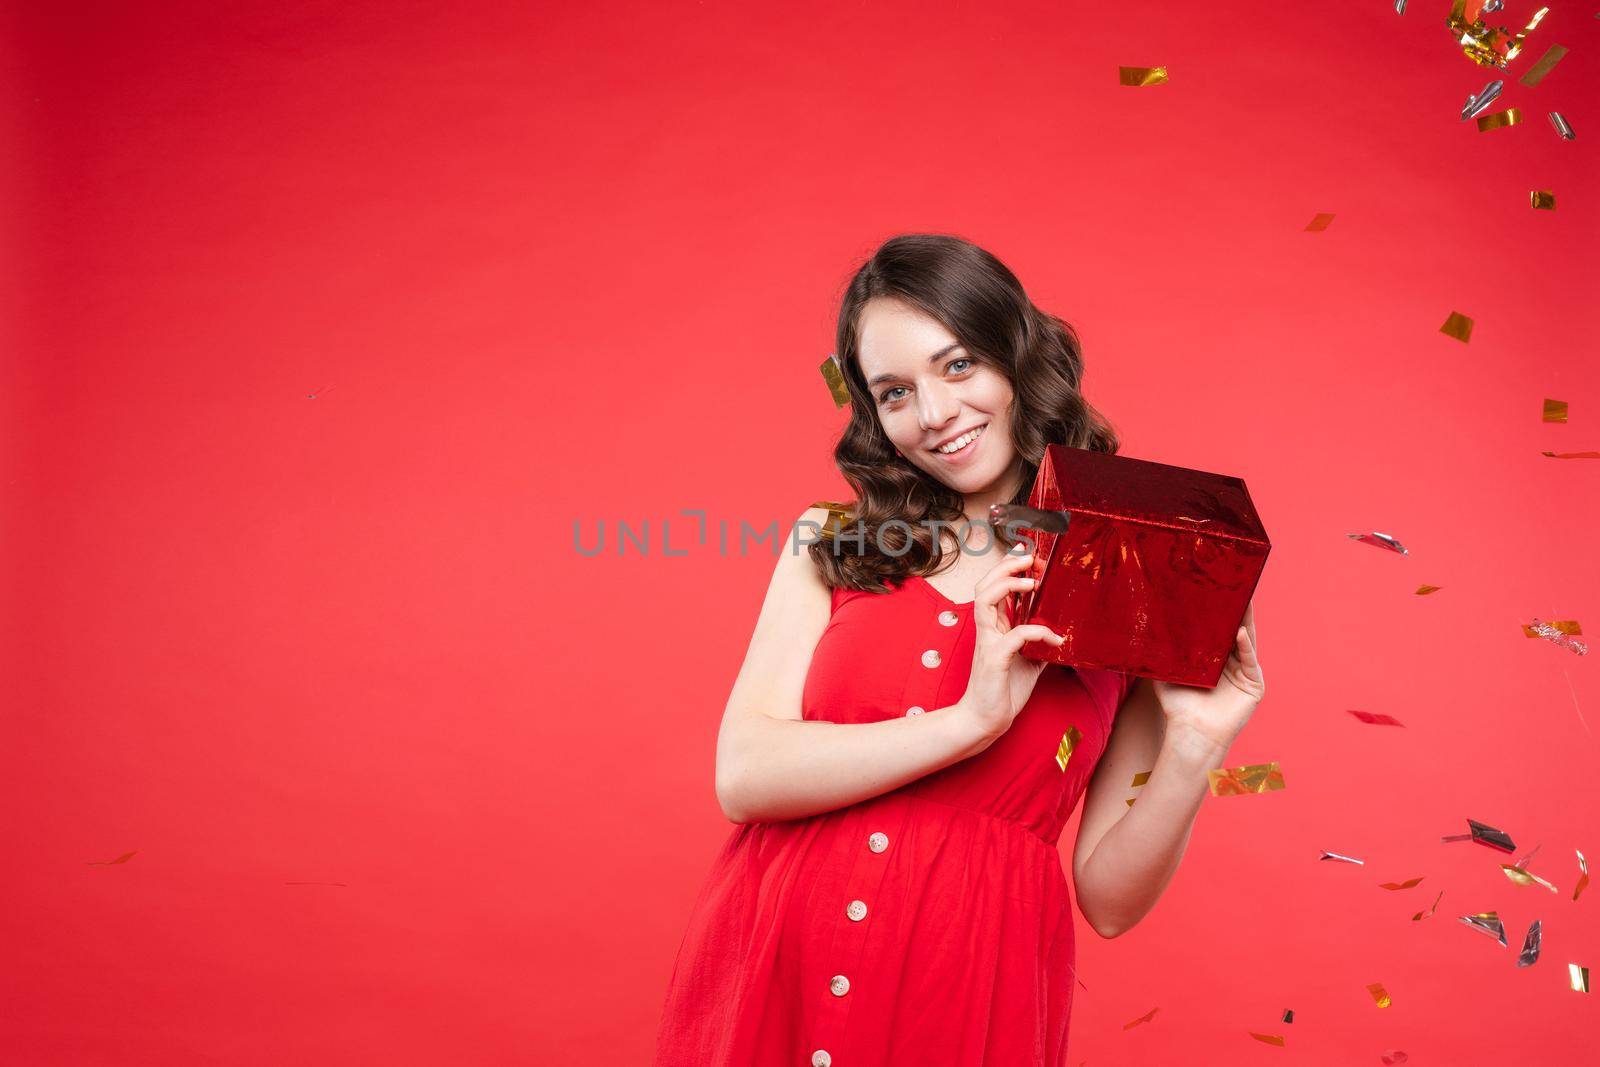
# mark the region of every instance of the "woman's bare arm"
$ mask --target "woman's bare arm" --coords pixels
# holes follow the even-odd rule
[[[780,552],[747,652],[724,713],[717,741],[716,790],[723,813],[735,823],[767,822],[798,818],[838,808],[881,794],[982,751],[993,739],[980,734],[969,716],[931,708],[929,714],[858,725],[802,720],[801,698],[812,655],[830,616],[831,593],[803,545],[798,552],[795,527]],[[811,541],[828,517],[825,508],[810,508],[797,519],[796,528]]]
[[[1100,936],[1115,937],[1140,921],[1154,906],[1175,873],[1184,854],[1199,808],[1209,789],[1208,770],[1222,766],[1227,750],[1184,731],[1167,731],[1163,710],[1148,679],[1138,678],[1119,711],[1107,748],[1086,791],[1084,809],[1073,855],[1074,879],[1080,911]],[[1127,806],[1134,774],[1152,772],[1132,807]]]

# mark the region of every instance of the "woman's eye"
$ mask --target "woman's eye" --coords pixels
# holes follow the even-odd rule
[[[950,365],[951,370],[962,364],[970,364],[974,361],[966,356],[953,361]]]
[[[889,402],[896,398],[894,395],[897,390],[903,389],[903,387],[892,387],[880,396],[880,402]]]

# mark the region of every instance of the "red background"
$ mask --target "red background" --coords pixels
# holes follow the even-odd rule
[[[1245,477],[1275,545],[1256,602],[1269,695],[1230,760],[1282,762],[1286,791],[1206,801],[1183,868],[1150,918],[1109,943],[1082,926],[1073,1064],[1370,1063],[1397,1047],[1416,1065],[1587,1060],[1600,1027],[1597,1001],[1567,988],[1568,961],[1600,968],[1600,888],[1574,904],[1575,846],[1600,861],[1596,661],[1522,635],[1521,622],[1575,618],[1600,635],[1600,460],[1548,460],[1539,451],[1600,450],[1594,319],[1600,23],[1578,6],[1552,11],[1505,79],[1523,124],[1482,134],[1458,110],[1493,74],[1464,60],[1442,24],[1448,4],[1109,4],[353,4],[58,4],[8,8],[4,287],[5,833],[1,1042],[10,1063],[640,1063],[647,1059],[665,986],[695,893],[729,827],[713,797],[713,738],[774,563],[767,547],[721,557],[682,509],[761,528],[844,491],[829,454],[842,420],[820,378],[842,284],[877,243],[898,231],[954,231],[992,249],[1040,303],[1082,329],[1089,396],[1123,431],[1125,454]],[[1561,894],[1509,884],[1488,848],[1438,842],[1470,816],[1507,829]],[[651,551],[578,555],[599,521],[650,522]],[[1455,921],[1491,908],[1508,921],[1508,950]],[[1515,946],[1534,917],[1545,922],[1544,959],[1519,971]],[[1572,51],[1538,88],[1514,80],[1556,42]],[[1116,67],[1164,65],[1169,85],[1122,88]],[[1407,544],[1406,558],[1347,539],[1376,528]],[[1438,332],[1453,309],[1477,320],[1468,345]],[[1347,708],[1396,714],[1405,729],[1362,726]],[[1544,397],[1570,401],[1568,425],[1540,422]],[[1544,116],[1564,111],[1579,139],[1558,140]],[[1323,848],[1366,858],[1364,868],[1316,861]],[[1531,211],[1529,190],[1554,190],[1556,211]],[[1409,921],[1444,889],[1437,916]]]

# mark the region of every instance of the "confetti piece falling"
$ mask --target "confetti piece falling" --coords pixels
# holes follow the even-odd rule
[[[1503,924],[1496,912],[1491,911],[1472,915],[1459,917],[1459,921],[1476,930],[1496,940],[1503,947],[1508,945]]]
[[[1055,758],[1060,770],[1065,772],[1069,760],[1082,736],[1081,732],[1076,726],[1069,726],[1067,730],[1062,737]]]
[[[1349,713],[1364,723],[1375,725],[1389,725],[1403,727],[1403,723],[1393,717],[1386,714],[1374,713],[1351,709],[1347,709]]]
[[[1575,133],[1570,124],[1560,112],[1549,112],[1549,119],[1557,134],[1564,140],[1575,140]]]
[[[1542,940],[1542,921],[1537,919],[1532,922],[1528,930],[1515,965],[1520,968],[1530,966],[1537,962],[1540,952]]]
[[[850,396],[843,372],[835,354],[830,354],[821,364],[820,369],[837,408],[845,406],[850,403]]]
[[[1556,205],[1553,191],[1539,190],[1530,191],[1530,206],[1536,210],[1555,210]]]
[[[1595,459],[1600,458],[1600,451],[1591,451],[1568,453],[1557,453],[1548,451],[1544,451],[1540,454],[1547,457],[1562,459]]]
[[[1148,1013],[1124,1025],[1124,1029],[1127,1030],[1132,1028],[1137,1025],[1150,1022],[1154,1015],[1159,1011],[1159,1007],[1151,1009]]]
[[[1515,852],[1515,846],[1511,837],[1503,831],[1469,818],[1468,820],[1470,832],[1466,834],[1442,836],[1440,842],[1449,842],[1471,840],[1507,852]]]
[[[1398,15],[1403,15],[1405,11],[1406,0],[1395,0],[1395,10]]]
[[[1485,110],[1490,103],[1499,97],[1503,88],[1503,80],[1493,80],[1486,84],[1484,89],[1478,93],[1469,96],[1461,112],[1461,120],[1475,117]]]
[[[1285,783],[1278,761],[1266,764],[1250,765],[1236,768],[1208,770],[1210,793],[1215,796],[1241,795],[1285,789]]]
[[[1390,550],[1403,555],[1409,555],[1408,550],[1395,538],[1390,535],[1375,531],[1371,533],[1355,534],[1347,534],[1348,537],[1359,542]]]
[[[1556,887],[1547,881],[1524,870],[1517,866],[1501,864],[1501,868],[1509,880],[1519,885],[1530,886],[1537,884],[1549,889],[1553,893],[1557,892]]]
[[[1548,423],[1564,423],[1568,422],[1569,406],[1567,401],[1545,398],[1543,402],[1541,421]]]
[[[118,865],[127,863],[137,852],[128,852],[110,861],[88,861],[87,865]]]
[[[1321,232],[1326,230],[1335,216],[1331,213],[1317,213],[1304,229],[1305,232]]]
[[[1573,963],[1568,964],[1571,987],[1574,991],[1590,993],[1590,985],[1589,968]]]
[[[1382,1057],[1382,1062],[1386,1065],[1396,1065],[1408,1063],[1408,1055],[1404,1051],[1396,1050],[1387,1050]]]
[[[1139,67],[1119,66],[1119,81],[1122,86],[1143,87],[1167,83],[1169,78],[1166,66],[1152,67]]]
[[[1378,1008],[1386,1008],[1390,1007],[1392,1002],[1390,996],[1381,983],[1368,984],[1367,989],[1376,1004]]]
[[[1445,334],[1465,343],[1469,342],[1474,323],[1473,319],[1458,312],[1452,311],[1445,322],[1440,328],[1440,332]]]
[[[1525,636],[1532,638],[1543,636],[1537,626],[1543,626],[1551,628],[1559,634],[1572,635],[1582,635],[1581,624],[1576,620],[1559,620],[1541,624],[1536,618],[1535,625],[1522,625]]]
[[[1567,53],[1569,49],[1557,44],[1551,46],[1544,54],[1519,80],[1524,85],[1532,87],[1537,85],[1560,61]]]
[[[1425,876],[1419,876],[1400,883],[1389,882],[1380,884],[1380,888],[1393,891],[1402,890],[1412,888],[1419,884],[1423,881]]]
[[[1535,618],[1531,626],[1535,636],[1544,638],[1552,643],[1581,655],[1586,655],[1588,650],[1585,642],[1578,640],[1572,635],[1582,630],[1566,629],[1567,623],[1546,624]],[[1568,621],[1572,627],[1576,627],[1576,621]],[[1531,627],[1524,626],[1525,631]]]
[[[1282,1021],[1289,1024],[1293,1023],[1294,1010],[1290,1009],[1286,1009],[1282,1017]]]
[[[1437,586],[1424,584],[1415,591],[1415,595],[1428,595],[1442,588]]]
[[[1146,771],[1135,774],[1132,779],[1131,786],[1133,788],[1141,787],[1147,783],[1153,771]]]
[[[1365,865],[1363,860],[1343,855],[1324,850],[1319,858],[1322,861],[1331,860],[1349,863],[1359,865]]]
[[[1257,1040],[1267,1044],[1281,1047],[1285,1047],[1285,1040],[1283,1036],[1262,1034],[1253,1032],[1249,1032],[1251,1036]]]
[[[1441,890],[1433,903],[1426,912],[1420,912],[1412,916],[1412,921],[1421,921],[1427,917],[1431,917],[1435,912],[1439,903],[1442,899],[1443,891]]]
[[[1519,124],[1522,118],[1520,108],[1512,107],[1504,111],[1480,116],[1476,119],[1477,128],[1480,133]]]
[[[1586,859],[1581,851],[1575,850],[1581,874],[1576,885],[1572,900],[1576,901],[1589,883],[1589,874]]]

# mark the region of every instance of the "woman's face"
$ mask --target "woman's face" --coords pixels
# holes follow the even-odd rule
[[[900,300],[880,296],[864,304],[859,331],[859,361],[883,429],[894,447],[910,462],[965,496],[984,494],[1010,499],[1022,464],[1011,440],[1010,413],[1013,391],[1007,378],[988,363],[979,363],[940,322]]]

